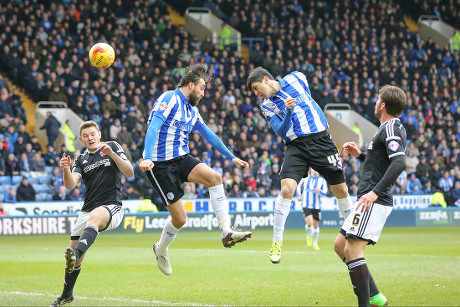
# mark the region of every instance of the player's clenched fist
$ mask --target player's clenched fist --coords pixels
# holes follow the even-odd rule
[[[99,149],[106,155],[110,156],[114,153],[113,152],[112,148],[108,145],[104,143],[102,143],[99,145]]]
[[[150,160],[145,160],[139,163],[141,164],[139,166],[141,170],[145,172],[150,170],[154,167],[154,163]]]

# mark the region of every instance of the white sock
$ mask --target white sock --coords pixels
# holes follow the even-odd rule
[[[342,216],[346,219],[353,209],[353,204],[350,196],[348,196],[348,197],[340,199],[337,199],[339,210]]]
[[[283,236],[285,225],[286,219],[290,212],[291,200],[278,196],[275,201],[274,214],[274,225],[273,230],[274,228],[273,242],[283,242]]]
[[[313,228],[312,232],[313,240],[312,244],[315,245],[319,244],[318,243],[318,241],[320,230],[319,226],[318,228]]]
[[[307,235],[307,238],[310,238],[312,235],[312,226],[308,226],[306,223],[305,227]]]
[[[168,219],[162,231],[157,250],[159,254],[163,255],[167,255],[167,250],[170,245],[175,238],[177,233],[181,229],[178,229],[172,224],[171,219]]]
[[[221,229],[222,236],[226,236],[231,231],[230,224],[230,219],[228,211],[229,209],[229,205],[227,197],[225,195],[223,184],[221,184],[216,186],[207,188],[209,191],[211,204],[217,218],[219,228]]]

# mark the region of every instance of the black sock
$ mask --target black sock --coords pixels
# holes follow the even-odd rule
[[[380,292],[377,287],[375,282],[369,270],[369,283],[370,293],[370,297],[372,297],[376,295]],[[345,264],[347,264],[347,261],[345,256],[343,259],[342,259]]]
[[[370,270],[368,273],[369,279],[370,297],[377,295],[379,293],[380,293],[372,276],[370,272]]]
[[[98,235],[98,231],[95,227],[91,226],[87,226],[85,229],[78,242],[75,249],[76,259],[77,257],[76,263],[80,257],[85,253],[94,242]]]
[[[65,273],[64,290],[63,288],[62,296],[64,297],[68,297],[73,293],[73,289],[79,274],[81,270],[81,266],[77,267],[79,268],[76,267],[72,273]]]
[[[369,273],[366,262],[364,258],[357,258],[347,263],[349,270],[350,277],[354,290],[354,291],[358,298],[358,302],[359,306],[369,306],[370,304],[369,300],[370,296],[369,281]]]

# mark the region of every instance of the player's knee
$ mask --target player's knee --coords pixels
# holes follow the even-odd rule
[[[185,225],[186,221],[186,216],[180,216],[178,217],[172,217],[172,219],[171,221],[174,227],[176,227],[178,229],[182,228]]]
[[[280,193],[281,197],[285,198],[286,199],[292,199],[292,198],[294,194],[295,189],[292,189],[288,186],[283,186],[281,187],[281,191]]]
[[[222,184],[222,175],[219,173],[215,171],[214,171],[208,180],[209,180],[209,185],[207,185],[211,187],[216,186]]]

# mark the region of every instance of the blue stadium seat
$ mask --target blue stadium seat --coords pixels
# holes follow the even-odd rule
[[[13,183],[12,182],[11,177],[9,176],[0,176],[0,185],[9,184]]]
[[[50,181],[51,176],[47,174],[45,175],[39,176],[38,178],[38,182],[41,184],[48,184]]]
[[[46,201],[47,199],[47,197],[48,193],[39,193],[37,194],[36,195],[36,201]]]
[[[39,181],[39,177],[35,176],[29,176],[28,179],[29,179],[29,183],[32,184],[36,184],[40,183]]]
[[[17,175],[18,176],[13,176],[12,179],[12,184],[15,185],[19,185],[21,182],[23,178],[23,176]]]
[[[47,184],[33,184],[34,189],[37,194],[40,193],[50,193],[51,189],[50,188]]]
[[[4,194],[2,194],[4,193],[0,194],[0,202],[3,202],[4,200]]]

